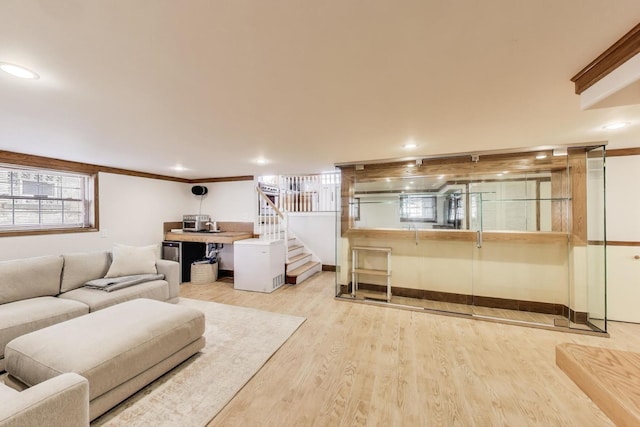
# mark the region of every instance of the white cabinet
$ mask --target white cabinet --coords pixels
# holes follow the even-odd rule
[[[285,251],[284,240],[246,239],[234,242],[234,289],[262,292],[270,293],[284,284],[285,278]]]

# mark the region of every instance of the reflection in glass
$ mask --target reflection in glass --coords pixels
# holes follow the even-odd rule
[[[389,178],[356,182],[351,206],[356,228],[379,228],[404,229],[408,228],[429,229],[482,229],[486,231],[557,231],[552,228],[553,205],[552,200],[559,201],[565,197],[552,196],[551,173],[547,171],[505,175],[497,178],[495,174],[484,174],[474,178],[446,180],[439,176],[429,176],[405,178]],[[482,211],[482,223],[479,217]]]

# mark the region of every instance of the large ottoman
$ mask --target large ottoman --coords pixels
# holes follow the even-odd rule
[[[204,314],[198,310],[178,305],[147,299],[136,299],[113,306],[18,337],[7,344],[5,354],[7,377],[4,382],[19,390],[35,385],[66,372],[74,372],[86,377],[89,383],[90,416],[92,420],[199,351],[204,345]]]

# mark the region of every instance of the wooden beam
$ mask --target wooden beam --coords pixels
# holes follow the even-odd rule
[[[575,93],[580,94],[606,76],[614,70],[640,52],[640,23],[626,34],[572,78],[571,81],[575,83]]]
[[[630,156],[635,155],[640,155],[640,147],[637,147],[633,148],[627,148],[619,149],[607,150],[606,153],[606,157]]]
[[[209,178],[189,179],[187,183],[211,183],[224,182],[247,181],[254,181],[254,175],[246,175],[244,176],[231,176],[227,177]]]

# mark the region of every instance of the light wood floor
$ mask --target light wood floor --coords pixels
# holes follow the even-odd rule
[[[444,302],[413,298],[406,297],[392,296],[390,303],[392,305],[422,308],[459,314],[481,316],[508,321],[525,322],[549,327],[553,327],[556,320],[567,320],[565,316],[555,315],[506,309],[493,308],[473,305]],[[375,292],[366,290],[359,290],[355,299],[359,300],[372,299],[384,303],[386,299],[386,293]],[[571,322],[571,328],[590,331],[589,326]],[[348,300],[352,300],[351,294],[347,294],[342,297]]]
[[[271,294],[235,291],[229,281],[206,285],[182,285],[181,296],[303,316],[308,319],[299,329],[214,419],[208,426],[569,426],[612,426],[611,422],[555,364],[555,345],[570,342],[640,352],[640,325],[611,322],[609,326],[610,338],[588,336],[508,325],[356,303],[334,299],[334,273],[322,273],[299,285],[284,287]]]

